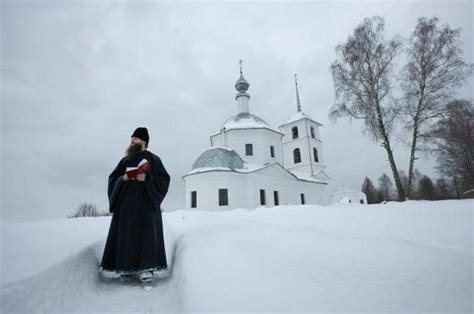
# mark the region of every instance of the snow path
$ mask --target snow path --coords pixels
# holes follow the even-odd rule
[[[5,286],[1,288],[1,308],[4,313],[50,313],[55,312],[60,313],[77,312],[96,312],[99,308],[101,312],[130,312],[151,313],[159,311],[174,312],[179,312],[181,303],[179,290],[177,284],[180,276],[173,276],[173,268],[179,244],[178,238],[172,251],[170,268],[172,272],[168,278],[157,281],[152,291],[147,293],[140,285],[123,284],[116,282],[104,282],[100,277],[98,271],[105,242],[101,241],[95,243],[75,255],[39,274]],[[27,296],[29,302],[23,302]]]

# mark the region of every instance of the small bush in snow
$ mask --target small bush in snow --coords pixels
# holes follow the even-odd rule
[[[68,218],[89,217],[94,217],[107,215],[108,214],[99,213],[96,206],[95,205],[90,203],[85,202],[81,204],[80,204],[73,215],[69,215]]]

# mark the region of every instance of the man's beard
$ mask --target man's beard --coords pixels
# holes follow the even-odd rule
[[[126,151],[126,156],[128,159],[132,158],[142,151],[143,149],[143,147],[141,143],[138,143],[134,144],[130,144]]]

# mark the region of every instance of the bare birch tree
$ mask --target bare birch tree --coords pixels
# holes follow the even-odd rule
[[[411,197],[414,167],[417,152],[428,128],[433,122],[443,114],[445,105],[452,97],[456,87],[460,86],[472,71],[472,66],[465,63],[462,58],[462,52],[460,38],[461,29],[451,29],[449,25],[439,26],[437,17],[429,19],[423,17],[418,19],[417,25],[409,40],[407,51],[408,62],[403,71],[401,85],[404,95],[404,111],[408,118],[407,127],[411,134],[411,145],[406,196]]]
[[[335,102],[330,112],[330,117],[336,120],[342,117],[361,119],[365,122],[365,129],[375,141],[380,143],[386,151],[400,200],[405,200],[405,193],[400,180],[390,141],[390,136],[393,129],[393,123],[397,112],[394,99],[390,96],[393,86],[391,79],[394,59],[401,50],[401,41],[397,38],[386,41],[384,37],[384,21],[380,16],[379,17],[365,18],[363,22],[355,28],[354,32],[344,44],[339,44],[336,48],[337,59],[332,63],[331,68],[335,91]]]

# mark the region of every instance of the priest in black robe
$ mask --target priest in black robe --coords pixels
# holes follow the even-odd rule
[[[131,137],[131,143],[126,152],[126,156],[122,158],[108,178],[109,211],[113,213],[104,251],[101,264],[101,271],[112,271],[119,274],[138,274],[141,280],[147,282],[152,281],[154,271],[167,269],[167,265],[163,229],[161,204],[167,193],[170,181],[170,177],[158,156],[147,150],[149,139],[147,128],[137,128]],[[145,173],[140,173],[136,178],[126,175],[127,167],[137,167],[145,160],[149,162],[150,169]]]

